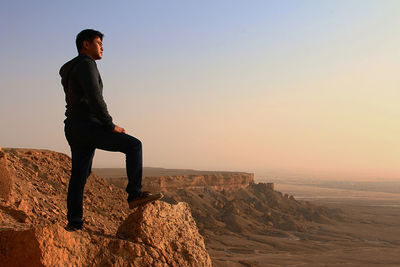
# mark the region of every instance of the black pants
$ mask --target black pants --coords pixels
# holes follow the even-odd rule
[[[142,187],[142,146],[141,141],[129,135],[122,133],[115,133],[108,130],[98,123],[90,121],[69,121],[68,119],[65,123],[65,135],[71,148],[72,160],[72,165],[71,176],[68,189],[67,204],[68,213],[67,214],[68,223],[77,227],[81,227],[83,223],[82,219],[83,215],[83,194],[86,181],[91,172],[92,162],[94,154],[96,148],[104,150],[121,152],[126,154],[126,168],[128,179],[128,184],[126,188],[128,195],[128,202],[139,195]]]

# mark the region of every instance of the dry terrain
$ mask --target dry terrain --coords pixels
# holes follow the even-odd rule
[[[145,168],[144,187],[162,190],[165,194],[165,200],[130,211],[126,203],[124,170],[101,169],[93,171],[107,180],[91,174],[85,191],[84,208],[86,228],[76,234],[64,231],[66,208],[65,198],[71,163],[68,156],[47,150],[19,149],[4,149],[0,154],[0,261],[7,266],[17,266],[22,262],[30,262],[32,266],[82,265],[107,266],[211,266],[210,255],[214,266],[400,266],[400,193],[398,183],[371,182],[363,183],[328,181],[298,181],[293,182],[269,178],[256,184],[253,174],[247,173],[157,169]]]
[[[126,192],[93,174],[89,177],[85,190],[84,209],[85,226],[82,230],[71,232],[65,230],[66,220],[66,194],[71,165],[71,159],[66,155],[48,150],[28,149],[0,148],[0,266],[29,266],[33,267],[56,266],[132,266],[211,266],[212,262],[204,244],[204,239],[200,234],[187,203],[170,204],[159,201],[130,210],[126,201]]]
[[[267,220],[262,221],[263,216],[259,217],[246,204],[258,204],[263,200],[254,196],[254,191],[261,190],[258,184],[253,189],[245,188],[239,189],[240,193],[233,193],[226,189],[225,194],[230,195],[234,205],[222,205],[218,210],[203,203],[214,201],[220,197],[216,192],[205,191],[200,193],[191,189],[167,192],[167,196],[171,199],[182,199],[191,205],[193,214],[201,232],[205,237],[207,248],[212,258],[214,266],[400,266],[400,217],[400,193],[393,192],[393,186],[389,184],[387,192],[377,192],[370,188],[359,187],[363,190],[356,190],[357,186],[352,185],[351,190],[343,185],[301,185],[304,181],[299,181],[295,183],[275,183],[275,190],[272,194],[273,198],[278,201],[278,206],[269,210],[277,212],[271,216],[276,219],[271,223]],[[294,216],[298,211],[291,209],[285,210],[284,205],[295,203],[290,201],[292,195],[303,209],[309,202],[317,217],[306,219]],[[277,222],[279,216],[292,223],[290,227],[285,227]],[[261,229],[256,220],[272,227]],[[177,169],[167,175],[183,175]],[[153,177],[158,174],[156,169],[148,169]],[[236,212],[238,216],[234,219],[226,214]],[[125,180],[119,180],[122,187]],[[187,175],[191,170],[183,170]],[[263,194],[272,196],[271,192]],[[262,182],[267,182],[272,180],[266,179]],[[262,209],[272,208],[263,206]],[[227,212],[228,207],[232,209]]]
[[[224,244],[218,240],[207,243],[211,257],[218,266],[234,266],[229,261],[253,264],[261,266],[400,266],[400,194],[380,192],[369,192],[353,190],[322,188],[285,184],[277,184],[276,189],[293,195],[298,199],[306,200],[314,204],[332,208],[340,208],[343,212],[343,220],[332,221],[328,224],[311,224],[306,232],[287,232],[288,237],[269,237],[251,236],[243,240],[230,237],[225,240],[226,247],[236,248],[236,250],[223,250],[219,251],[215,248],[218,243]]]

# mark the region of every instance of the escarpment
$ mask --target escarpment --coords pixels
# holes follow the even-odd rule
[[[219,172],[184,170],[147,169],[148,174],[144,179],[144,188],[162,192],[165,194],[164,201],[171,203],[185,202],[189,204],[200,231],[206,238],[211,234],[215,235],[234,234],[245,235],[250,234],[273,235],[282,234],[286,231],[295,231],[299,232],[306,231],[308,223],[327,223],[341,218],[341,211],[317,206],[305,201],[297,200],[293,197],[275,190],[273,183],[254,183],[254,174],[239,172]],[[118,187],[125,188],[128,178],[116,176],[109,178],[104,170],[99,170],[102,176]],[[164,175],[155,175],[156,171]],[[119,175],[124,175],[120,171]],[[108,174],[112,173],[109,169]]]
[[[238,172],[203,171],[179,169],[147,168],[145,166],[144,171],[143,188],[148,190],[163,191],[175,191],[181,189],[196,189],[209,188],[217,190],[233,190],[247,187],[249,184],[254,183],[254,173]],[[127,184],[126,172],[125,169],[99,168],[94,170],[94,172],[120,188],[125,188]]]

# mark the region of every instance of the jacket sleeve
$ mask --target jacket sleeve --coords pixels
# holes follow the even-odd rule
[[[112,130],[116,128],[108,111],[107,106],[103,98],[101,85],[100,84],[100,77],[98,72],[97,67],[95,62],[90,60],[84,60],[78,64],[76,68],[76,73],[79,82],[88,100],[88,103],[91,110],[96,117],[98,119],[104,124],[107,129]]]

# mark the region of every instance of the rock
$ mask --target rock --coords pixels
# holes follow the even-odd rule
[[[94,248],[95,244],[91,244],[91,239],[88,233],[80,231],[72,233],[66,231],[60,226],[55,224],[40,228],[33,228],[22,230],[4,230],[0,231],[0,262],[6,266],[26,266],[28,262],[30,266],[89,266],[95,254],[99,249]]]
[[[154,249],[156,254],[165,259],[169,266],[212,266],[211,260],[206,250],[203,237],[199,233],[188,204],[183,202],[173,205],[159,201],[154,202],[156,203],[146,205],[138,208],[131,214],[128,217],[118,229],[117,236],[121,238],[132,240],[136,242],[141,242]]]
[[[234,172],[222,172],[216,173],[207,173],[192,175],[183,175],[161,176],[147,176],[143,181],[143,189],[151,191],[162,191],[164,192],[169,191],[174,192],[180,188],[191,189],[209,187],[218,190],[235,190],[239,188],[245,188],[250,184],[254,183],[254,173]]]
[[[20,210],[26,213],[30,213],[31,209],[32,210],[27,202],[23,199],[20,200],[20,201],[16,203],[18,210]]]
[[[30,266],[34,267],[39,266],[43,266],[40,261],[41,253],[34,231],[30,229],[22,231],[10,230],[4,230],[0,231],[0,262],[5,266],[25,266],[28,262]]]
[[[17,221],[23,223],[28,221],[29,217],[24,211],[20,210],[13,209],[12,207],[6,206],[0,204],[0,210],[4,212],[12,217]]]
[[[274,183],[266,183],[267,190],[268,189],[273,191],[274,189]]]
[[[0,198],[0,266],[166,266],[211,266],[211,260],[205,248],[204,239],[200,236],[187,204],[171,205],[164,203],[159,203],[135,210],[129,218],[142,217],[136,225],[124,221],[125,231],[120,230],[123,239],[115,237],[118,228],[131,211],[128,207],[124,190],[113,186],[92,174],[89,178],[86,186],[84,218],[87,222],[83,231],[65,232],[67,204],[67,188],[64,184],[70,179],[71,160],[67,155],[45,150],[19,149],[2,149],[0,158],[1,182],[0,191],[7,196],[11,195],[16,198],[8,202]],[[133,233],[125,228],[131,226],[142,234],[133,239]],[[12,190],[4,191],[11,188],[3,185],[13,185]]]
[[[135,211],[121,226],[119,234],[132,240],[124,240],[105,235],[83,230],[74,232],[68,232],[57,223],[41,227],[33,227],[25,229],[0,229],[0,261],[3,266],[26,266],[28,262],[30,266],[144,266],[211,266],[211,260],[205,248],[203,239],[199,234],[187,204],[182,202],[175,206],[160,202]],[[132,243],[133,239],[138,240]]]
[[[7,201],[11,200],[12,191],[13,183],[13,178],[11,174],[8,169],[6,156],[4,152],[0,149],[0,198],[5,199],[3,200]]]

